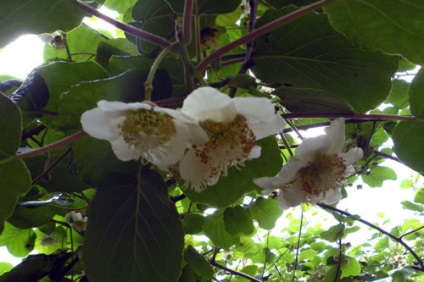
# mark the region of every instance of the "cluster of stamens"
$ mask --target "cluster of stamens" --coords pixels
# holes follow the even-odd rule
[[[245,116],[237,115],[235,119],[228,123],[209,121],[211,120],[200,122],[201,126],[209,136],[209,140],[207,143],[199,145],[193,145],[193,149],[197,157],[201,159],[202,163],[207,164],[210,168],[210,176],[213,177],[220,174],[222,171],[226,176],[228,167],[237,166],[243,166],[256,142],[256,137],[248,125]]]
[[[319,196],[322,192],[324,197],[327,191],[333,189],[342,188],[346,170],[346,166],[343,158],[336,154],[332,155],[318,154],[313,162],[311,162],[306,166],[300,169],[298,172],[296,180],[300,182],[303,190],[310,195]]]
[[[134,146],[138,150],[142,152],[149,152],[153,154],[159,153],[157,150],[171,139],[174,135],[176,131],[172,117],[165,113],[157,112],[152,109],[140,109],[131,111],[126,114],[125,119],[118,127],[120,128],[124,141],[130,146]]]

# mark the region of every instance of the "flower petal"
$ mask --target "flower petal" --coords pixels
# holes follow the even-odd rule
[[[301,203],[306,201],[307,193],[301,189],[297,183],[294,183],[290,188],[283,192],[284,191],[279,192],[282,193],[284,200],[280,205],[288,205],[286,206],[292,207],[300,205]]]
[[[207,183],[210,173],[209,166],[205,164],[197,157],[196,157],[194,152],[190,149],[185,155],[179,164],[179,175],[187,185],[192,188],[197,192],[201,192]]]
[[[184,101],[183,106],[181,110],[184,114],[192,118],[197,121],[212,120],[216,122],[226,122],[231,121],[235,118],[236,114],[235,106],[232,99],[228,96],[211,87],[203,87],[197,89],[190,94]]]
[[[354,148],[343,154],[342,155],[342,156],[345,160],[345,164],[348,166],[353,164],[360,160],[362,158],[363,154],[363,152],[361,148]]]
[[[334,120],[333,120],[328,128],[326,128],[326,132],[328,137],[329,142],[326,147],[326,150],[329,155],[333,154],[337,154],[341,152],[344,146],[345,140],[345,122],[343,118],[338,118]]]
[[[134,147],[127,144],[122,137],[118,137],[118,138],[111,140],[110,140],[112,147],[113,150],[118,159],[124,161],[137,160],[141,157],[140,153],[137,152]]]
[[[81,117],[81,122],[83,130],[88,134],[93,137],[99,139],[105,140],[109,140],[111,133],[110,122],[110,118],[105,115],[102,109],[98,108],[94,108],[83,113]]]
[[[259,140],[270,135],[275,134],[283,130],[286,125],[285,121],[280,115],[275,114],[275,110],[273,105],[268,99],[264,98],[235,98],[234,103],[236,107],[238,113],[246,117],[249,127],[253,132],[257,140]]]

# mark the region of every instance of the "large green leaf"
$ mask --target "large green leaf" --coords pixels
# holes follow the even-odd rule
[[[190,245],[185,251],[184,254],[184,258],[186,262],[187,262],[191,269],[196,275],[197,276],[207,281],[209,281],[212,279],[214,272],[209,261],[202,255],[199,253]]]
[[[182,263],[184,243],[183,232],[180,220],[174,204],[169,200],[166,186],[159,174],[149,169],[143,169],[137,180],[132,177],[117,174],[106,177],[103,184],[99,188],[91,207],[89,215],[90,220],[88,224],[83,251],[83,257],[87,275],[91,281],[129,281],[176,281],[180,274],[182,267]]]
[[[16,204],[18,195],[28,190],[31,186],[31,180],[30,175],[23,161],[21,160],[17,160],[7,161],[7,159],[15,155],[20,143],[22,127],[21,122],[21,116],[18,107],[8,98],[1,94],[0,95],[0,111],[1,115],[0,122],[0,235],[4,227],[4,222],[12,213]]]
[[[424,134],[419,134],[420,132],[424,132],[424,123],[414,122],[409,122],[401,121],[397,126],[393,134],[394,147],[394,151],[401,161],[405,164],[418,172],[423,173],[424,171],[424,145]]]
[[[70,89],[70,87],[75,85],[84,81],[89,81],[99,79],[103,79],[107,77],[107,75],[103,68],[94,62],[73,63],[61,61],[59,62],[54,62],[43,66],[37,69],[36,73],[40,75],[44,80],[49,92],[49,99],[47,104],[43,109],[47,111],[57,111],[59,96],[66,91]]]
[[[240,170],[233,167],[228,170],[228,176],[221,176],[217,184],[209,187],[205,190],[199,193],[189,189],[185,189],[184,193],[193,201],[219,207],[224,207],[228,206],[236,201],[245,194],[257,188],[260,189],[253,183],[253,179],[266,176],[274,176],[281,169],[282,161],[275,137],[268,137],[268,138],[258,141],[258,145],[262,147],[260,158],[247,161],[245,166]]]
[[[410,86],[409,97],[410,109],[412,114],[419,117],[424,117],[424,70],[420,68],[420,70],[415,76]]]
[[[361,46],[373,50],[381,50],[390,54],[400,54],[404,56],[409,60],[417,64],[424,64],[424,55],[422,51],[424,47],[424,3],[420,0],[410,0],[406,1],[392,0],[340,0],[324,7],[324,11],[329,15],[330,22],[335,29],[342,33],[349,39],[357,43]]]
[[[211,15],[216,14],[224,14],[229,13],[233,11],[240,6],[241,0],[198,0],[198,13],[203,15],[207,14]],[[182,13],[184,5],[184,0],[163,0],[171,6],[173,10],[179,13]]]
[[[400,79],[393,80],[392,87],[389,96],[386,101],[386,103],[389,103],[393,105],[398,109],[402,109],[408,106],[408,94],[410,86],[409,83],[404,80]]]
[[[225,209],[224,214],[224,219],[226,230],[230,233],[234,235],[238,235],[242,233],[246,235],[252,234],[254,231],[254,227],[252,218],[249,213],[248,210],[240,206],[230,207]]]
[[[397,175],[395,171],[391,168],[382,166],[372,167],[368,174],[367,173],[362,175],[362,178],[365,183],[371,187],[382,187],[384,181],[387,180],[395,180],[397,179]]]
[[[22,229],[15,227],[9,223],[5,223],[5,227],[3,232],[0,237],[0,246],[7,246],[8,252],[17,257],[24,257],[28,255],[33,249],[34,243],[36,238],[35,233],[32,229]]]
[[[260,227],[268,230],[273,229],[277,220],[283,213],[278,207],[278,203],[275,199],[270,199],[258,198],[255,202],[249,209],[252,216],[258,223]]]
[[[61,96],[59,110],[59,114],[56,125],[62,129],[77,129],[81,128],[80,122],[80,118],[83,112],[96,107],[98,101],[103,99],[111,101],[136,102],[140,102],[144,100],[144,83],[147,77],[147,71],[131,70],[115,77],[91,81],[83,82],[71,88],[68,92]],[[161,80],[157,79],[153,82],[153,90],[152,97],[161,99],[161,95],[169,95],[171,85],[165,76],[160,76]]]
[[[122,13],[126,12],[129,8],[133,7],[135,3],[137,3],[138,0],[107,0],[104,2],[104,6],[108,7],[110,9],[118,11],[118,12]]]
[[[206,218],[203,225],[203,229],[206,236],[208,236],[216,247],[227,249],[234,245],[238,243],[240,237],[230,234],[226,229],[224,219],[224,210],[217,210],[214,214],[207,217]]]
[[[367,52],[353,45],[340,34],[333,30],[324,14],[309,14],[291,22],[258,39],[256,43],[253,59],[254,64],[253,71],[257,77],[266,82],[282,85],[288,85],[299,88],[308,88],[317,89],[329,92],[347,101],[358,112],[364,112],[375,107],[385,100],[389,93],[391,86],[391,77],[396,72],[398,60],[378,52]],[[262,25],[286,14],[290,9],[279,11],[269,9],[257,24]]]
[[[300,88],[281,86],[271,93],[281,98],[281,104],[291,112],[308,112],[339,113],[353,113],[353,109],[346,101],[327,91],[318,89]]]
[[[22,34],[29,33],[35,34],[46,33],[50,33],[59,30],[67,31],[77,26],[81,21],[83,17],[88,15],[81,9],[72,4],[71,1],[55,0],[45,0],[41,1],[25,0],[16,0],[12,1],[2,1],[0,12],[0,48],[7,44],[12,40]]]

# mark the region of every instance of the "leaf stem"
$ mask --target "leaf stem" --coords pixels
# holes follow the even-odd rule
[[[292,282],[294,282],[296,277],[296,271],[298,267],[298,263],[300,248],[300,244],[302,232],[303,224],[304,212],[302,207],[301,212],[301,216],[299,229],[299,233],[297,243],[296,254],[294,268],[293,273]]]
[[[60,147],[71,143],[87,135],[84,131],[80,131],[76,133],[75,133],[49,145],[36,149],[30,151],[25,153],[14,155],[2,160],[0,160],[0,165],[2,165],[11,161],[28,158],[30,158],[44,153]]]
[[[320,8],[329,3],[336,0],[322,0],[301,8],[289,14],[267,24],[258,28],[242,37],[217,50],[210,55],[205,58],[198,64],[197,69],[201,72],[205,71],[212,62],[217,59],[222,55],[235,48],[246,43],[247,43],[256,38],[270,32],[275,29],[287,23],[300,17],[301,16]]]
[[[162,37],[156,35],[139,29],[132,26],[116,20],[102,13],[96,9],[84,3],[77,0],[69,0],[71,4],[72,4],[93,15],[118,28],[138,38],[143,39],[163,48],[168,47],[171,43],[167,40]]]
[[[153,82],[155,74],[160,64],[165,57],[170,51],[170,49],[174,46],[172,45],[171,45],[166,48],[165,48],[159,53],[157,57],[154,61],[151,67],[147,78],[144,84],[145,90],[145,100],[147,101],[151,101],[151,95],[153,88]]]
[[[344,216],[350,217],[355,220],[360,222],[376,230],[390,238],[396,242],[402,245],[405,249],[409,251],[411,255],[415,258],[420,266],[420,270],[424,270],[424,264],[420,257],[413,251],[411,247],[404,242],[403,242],[401,237],[397,237],[388,232],[381,228],[365,220],[364,220],[357,216],[353,216],[353,215],[345,211],[340,210],[329,205],[321,203],[316,204],[323,209],[326,210],[330,210],[338,213]]]
[[[182,33],[180,42],[185,45],[187,45],[191,43],[192,37],[192,31],[191,26],[193,15],[194,0],[185,0],[183,15],[182,28]]]
[[[225,266],[218,263],[214,260],[211,260],[210,263],[214,266],[224,270],[234,275],[240,276],[254,282],[262,282],[262,281],[256,278],[244,273],[231,269]]]

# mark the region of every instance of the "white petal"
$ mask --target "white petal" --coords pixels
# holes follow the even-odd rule
[[[343,154],[342,155],[345,160],[345,164],[348,166],[353,164],[360,160],[362,158],[363,154],[363,152],[361,148],[354,148]]]
[[[248,159],[252,159],[259,158],[261,154],[261,149],[262,149],[261,147],[256,145],[256,146],[253,147],[248,157]]]
[[[334,120],[333,120],[330,125],[326,130],[327,135],[330,142],[327,145],[326,150],[330,155],[335,154],[337,154],[341,152],[344,146],[345,140],[345,123],[343,118],[338,118]]]
[[[263,194],[268,194],[272,192],[274,190],[278,188],[278,186],[273,184],[275,183],[276,177],[260,177],[262,178],[257,178],[253,180],[254,183],[261,188],[264,189]]]
[[[126,103],[118,101],[110,101],[102,100],[97,103],[99,108],[103,110],[107,115],[114,116],[119,115],[123,112],[130,110],[145,109],[151,109],[152,107],[151,105],[144,103]]]
[[[94,108],[83,113],[81,117],[81,122],[83,130],[88,134],[93,137],[98,139],[109,140],[111,135],[110,118],[106,116],[102,110],[98,108]]]
[[[317,153],[324,150],[326,151],[326,147],[327,147],[330,141],[327,135],[322,135],[317,137],[309,138],[305,139],[299,146],[296,150],[296,156],[308,162],[314,160]]]
[[[184,114],[192,118],[197,121],[212,120],[218,122],[226,122],[231,121],[235,118],[236,114],[235,106],[232,100],[229,96],[224,94],[213,88],[209,87],[203,87],[197,89],[188,96],[184,101],[183,106],[181,110]]]
[[[194,186],[199,185],[208,181],[209,175],[210,174],[209,167],[207,164],[202,163],[200,159],[195,156],[194,152],[190,149],[185,155],[179,164],[179,173],[181,178],[186,182]]]
[[[235,98],[234,103],[236,107],[238,113],[246,117],[249,127],[254,133],[257,140],[264,138],[282,131],[286,125],[285,121],[280,115],[275,114],[275,110],[273,105],[268,99],[264,98]]]
[[[117,158],[123,161],[137,160],[141,157],[139,153],[137,153],[133,146],[129,146],[124,140],[122,137],[111,140],[110,140],[110,141],[112,145],[112,148]]]
[[[301,188],[297,183],[294,183],[289,189],[283,192],[280,192],[285,201],[285,204],[291,207],[293,207],[299,205],[303,202],[307,200],[306,199],[307,194]]]
[[[333,204],[337,203],[341,200],[342,196],[341,189],[329,189],[331,190],[327,191],[325,197],[323,197],[323,194],[318,195],[320,196],[311,197],[311,202],[315,204],[321,202],[327,204]]]

